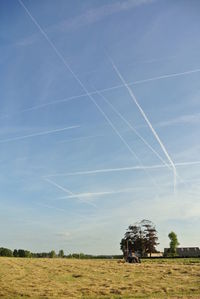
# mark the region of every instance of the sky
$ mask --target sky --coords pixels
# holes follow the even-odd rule
[[[127,0],[91,1],[15,0],[11,1],[1,0],[0,5],[0,194],[0,245],[9,248],[23,248],[36,252],[64,249],[65,253],[80,252],[92,254],[120,254],[119,243],[129,225],[143,219],[153,220],[158,232],[160,251],[169,244],[168,234],[172,230],[176,232],[181,246],[200,246],[199,232],[200,222],[200,154],[200,41],[199,37],[200,23],[200,3],[196,0]]]

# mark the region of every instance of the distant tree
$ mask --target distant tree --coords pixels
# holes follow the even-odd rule
[[[11,257],[13,256],[13,254],[12,250],[9,250],[11,249],[1,247],[0,250],[0,256]]]
[[[61,248],[61,250],[59,250],[59,252],[58,256],[61,258],[65,257],[64,256],[64,252]]]
[[[49,254],[50,259],[51,258],[55,258],[56,256],[56,254],[54,250],[52,250]]]
[[[176,256],[176,250],[179,244],[177,237],[178,236],[174,233],[176,232],[171,231],[173,232],[170,232],[168,236],[170,240],[169,249],[169,255],[172,256]]]
[[[38,253],[38,257],[44,258],[48,258],[49,257],[49,253],[45,252],[41,252],[43,253]]]
[[[147,220],[143,220],[141,221],[129,226],[127,231],[122,239],[120,243],[120,248],[125,256],[130,250],[136,252],[138,252],[141,256],[145,256],[149,253],[151,257],[152,252],[156,252],[156,246],[160,243],[157,243],[158,238],[157,236],[157,232],[155,228],[155,226],[151,221]]]
[[[40,253],[31,253],[31,256],[35,258],[49,258],[49,253],[47,252],[42,252]]]
[[[18,250],[18,256],[17,254],[18,257],[29,258],[31,257],[31,252],[27,250],[21,249]]]
[[[14,249],[13,254],[14,257],[18,257],[18,250],[16,249]]]
[[[25,257],[25,250],[21,249],[19,249],[18,252],[18,257]]]
[[[27,258],[31,258],[32,257],[32,253],[30,251],[26,250],[25,251],[25,257]]]

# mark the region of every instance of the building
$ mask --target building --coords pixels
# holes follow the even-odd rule
[[[177,248],[176,252],[177,256],[182,257],[200,257],[200,248],[198,247],[181,247]],[[164,248],[164,256],[167,256],[169,252],[170,249],[168,248]]]

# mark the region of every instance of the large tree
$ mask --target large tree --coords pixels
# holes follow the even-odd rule
[[[141,221],[129,226],[124,236],[121,241],[120,245],[120,249],[122,250],[124,255],[126,255],[128,251],[133,250],[131,251],[138,252],[141,256],[145,256],[149,253],[151,257],[152,252],[156,252],[156,247],[159,243],[156,242],[158,241],[157,232],[155,226],[151,221],[147,220],[143,220]]]

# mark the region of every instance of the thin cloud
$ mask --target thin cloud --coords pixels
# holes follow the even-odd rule
[[[63,232],[60,232],[56,233],[56,236],[59,237],[66,239],[70,238],[72,236],[71,232],[67,231]]]
[[[46,209],[47,208],[48,209],[52,209],[57,211],[66,212],[66,210],[61,208],[59,208],[49,205],[38,203],[37,204],[38,206],[43,207]]]
[[[15,44],[17,47],[23,47],[32,46],[38,39],[38,34],[33,34],[33,35],[26,37],[23,38],[17,41]]]
[[[153,2],[155,2],[155,0],[127,0],[125,1],[115,1],[114,3],[101,6],[100,7],[91,9],[80,15],[76,17],[74,17],[68,20],[63,21],[56,25],[52,26],[49,30],[54,31],[56,30],[66,32],[78,29],[88,25],[90,25],[100,21],[114,14],[133,9],[137,7],[145,4],[149,4]]]
[[[93,24],[102,20],[114,14],[133,9],[142,5],[149,4],[150,4],[156,1],[157,0],[127,0],[125,1],[116,1],[112,4],[108,4],[91,9],[88,10],[84,13],[67,20],[62,21],[47,28],[47,32],[68,32],[76,30],[85,26]],[[38,39],[38,34],[33,34],[33,35],[26,37],[23,38],[16,42],[16,46],[30,46],[35,43]],[[18,0],[22,6],[23,6],[22,0]]]
[[[104,135],[89,135],[91,136],[86,136],[74,138],[72,138],[65,140],[59,141],[59,143],[68,143],[76,141],[80,141],[90,139],[102,137],[104,137]]]
[[[200,113],[196,113],[194,114],[189,114],[180,116],[173,119],[168,120],[159,122],[160,123],[155,124],[156,127],[166,127],[175,125],[180,124],[196,124],[200,123]]]

